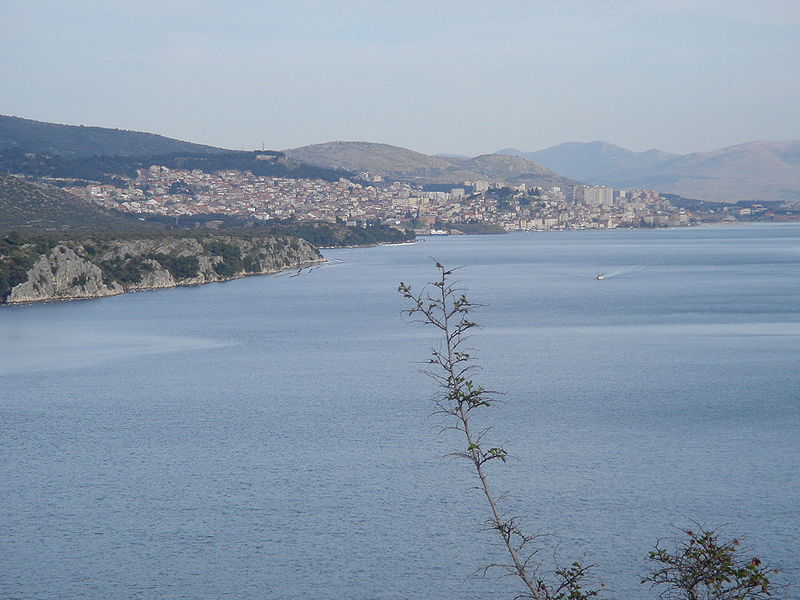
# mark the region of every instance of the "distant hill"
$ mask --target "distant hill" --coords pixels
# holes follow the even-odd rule
[[[764,141],[742,144],[709,152],[679,155],[653,150],[639,153],[602,142],[580,143],[572,142],[535,152],[524,152],[514,149],[504,149],[499,153],[529,158],[568,176],[588,182],[620,188],[647,188],[702,200],[734,202],[739,201],[782,201],[800,199],[800,141]]]
[[[603,180],[618,182],[637,177],[642,173],[681,156],[655,150],[639,153],[617,146],[599,141],[589,143],[569,142],[536,152],[523,152],[512,148],[500,150],[498,154],[515,155],[535,161],[566,176],[598,184]]]
[[[144,230],[152,230],[153,226],[144,223],[136,218],[110,211],[72,195],[56,187],[38,183],[31,183],[13,176],[0,175],[0,231],[61,230],[129,231]]]
[[[338,141],[301,147],[284,151],[289,158],[331,169],[343,169],[357,173],[365,171],[393,179],[423,184],[444,183],[456,184],[466,181],[491,180],[512,183],[544,186],[559,185],[568,185],[574,182],[525,158],[496,155],[485,155],[473,158],[462,158],[450,156],[432,156],[395,146],[365,142],[346,142]]]
[[[432,180],[439,182],[453,170],[458,170],[449,159],[427,155],[407,149],[384,144],[365,142],[348,142],[336,141],[297,148],[283,151],[290,158],[321,167],[333,169],[342,169],[353,172],[365,171],[397,179]],[[469,172],[459,173],[458,179],[448,181],[462,181],[469,178]]]
[[[87,157],[99,155],[128,156],[139,156],[180,152],[207,153],[220,152],[219,148],[182,141],[155,134],[98,127],[89,127],[48,123],[11,116],[0,115],[0,150],[15,148],[31,152],[69,157]]]
[[[651,180],[662,189],[686,197],[718,201],[779,201],[800,200],[800,141],[776,141],[772,142],[753,142],[734,146],[710,152],[688,154],[660,167]]]
[[[526,183],[543,187],[571,185],[577,183],[549,169],[534,161],[523,158],[498,154],[489,154],[467,159],[449,159],[455,164],[470,172],[481,174],[483,179],[494,181],[500,181],[512,184]]]

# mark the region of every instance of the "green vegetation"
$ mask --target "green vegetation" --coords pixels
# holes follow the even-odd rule
[[[8,116],[0,115],[0,150],[8,148],[24,149],[30,152],[67,156],[124,155],[137,155],[176,152],[214,153],[221,149],[182,141],[154,134],[106,128],[56,124]]]
[[[661,587],[660,597],[665,600],[700,600],[704,599],[727,600],[767,600],[778,590],[769,578],[779,570],[768,567],[741,546],[741,541],[737,538],[721,542],[717,531],[705,529],[697,523],[697,531],[686,529],[681,530],[685,537],[673,543],[672,551],[663,548],[663,542],[658,543],[655,550],[649,553],[650,570],[648,576],[641,583],[652,583],[652,588]]]
[[[501,226],[482,222],[475,222],[471,223],[452,223],[448,224],[448,227],[456,229],[466,234],[474,235],[495,234],[503,234],[508,233]]]
[[[194,186],[192,186],[181,180],[182,181],[174,181],[170,186],[168,190],[168,194],[183,194],[193,196],[197,193],[197,191]]]
[[[315,223],[290,221],[266,225],[265,229],[271,233],[291,236],[301,238],[318,247],[360,246],[384,243],[399,243],[414,240],[414,234],[411,230],[401,231],[384,224],[372,224],[365,227],[355,226],[349,226],[339,223]]]
[[[223,259],[213,267],[215,272],[223,277],[232,277],[244,270],[244,266],[241,249],[237,245],[220,240],[202,241],[201,242],[205,250]]]
[[[35,237],[12,232],[0,238],[0,304],[5,302],[13,287],[27,280],[30,269],[41,256],[59,244],[61,253],[68,254],[71,250],[80,258],[98,267],[106,286],[118,284],[127,289],[142,283],[146,275],[165,269],[178,284],[202,276],[204,280],[238,277],[244,274],[262,272],[262,264],[275,268],[291,267],[321,256],[298,238],[277,235],[251,229],[239,235],[216,235],[205,232],[163,231],[145,235],[130,232],[119,234],[94,234],[89,238],[81,232],[53,232]],[[60,281],[60,286],[84,287],[92,277],[89,273],[79,273],[70,281]]]
[[[257,257],[250,255],[246,255],[242,260],[243,268],[245,272],[250,273],[257,273],[261,271],[261,265]]]
[[[0,304],[4,301],[13,287],[25,281],[27,273],[39,257],[55,245],[54,241],[44,237],[40,237],[24,239],[19,233],[12,231],[0,239]]]
[[[342,222],[333,223],[325,221],[299,221],[295,219],[260,221],[247,217],[216,214],[207,214],[176,218],[157,215],[148,216],[148,222],[162,224],[173,229],[193,229],[213,222],[215,229],[228,235],[240,237],[271,235],[282,235],[301,238],[318,247],[366,246],[384,243],[399,243],[413,240],[415,236],[412,230],[400,230],[384,224],[374,223],[363,226],[349,226]]]
[[[152,265],[146,262],[143,257],[136,257],[128,255],[125,257],[115,257],[98,263],[103,273],[103,280],[107,285],[116,282],[122,284],[135,284],[141,282],[144,272],[152,270]]]
[[[173,256],[162,253],[146,254],[145,257],[156,261],[170,272],[173,278],[177,280],[194,278],[198,276],[200,269],[199,259],[195,256]]]
[[[105,209],[67,193],[53,186],[37,183],[29,182],[17,177],[0,174],[0,231],[21,230],[35,230],[40,231],[50,229],[66,230],[70,229],[115,231],[138,230],[152,230],[153,226],[145,223],[134,217]]]
[[[286,159],[281,153],[272,153],[273,159],[260,161],[257,156],[265,156],[265,152],[231,151],[221,151],[213,153],[183,152],[177,153],[118,156],[114,155],[82,156],[69,157],[28,152],[14,148],[0,152],[0,173],[19,174],[40,178],[62,178],[113,184],[120,184],[119,176],[135,177],[137,169],[144,169],[154,165],[164,166],[173,169],[199,170],[212,173],[224,170],[250,171],[256,175],[289,178],[308,178],[335,181],[342,177],[352,176],[349,172],[312,166]]]

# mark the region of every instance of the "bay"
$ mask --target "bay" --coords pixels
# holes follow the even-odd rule
[[[437,434],[440,422],[430,416],[432,383],[418,372],[436,335],[402,318],[398,282],[420,285],[435,276],[431,257],[453,266],[472,299],[486,305],[475,317],[483,326],[473,339],[483,386],[504,392],[503,402],[484,413],[495,440],[514,456],[494,472],[498,489],[511,491],[507,506],[532,529],[553,535],[542,539],[542,560],[548,560],[554,545],[565,562],[579,557],[595,564],[611,598],[656,597],[639,583],[646,553],[659,537],[671,537],[691,519],[740,535],[795,582],[800,496],[800,226],[762,225],[752,227],[434,237],[414,245],[325,251],[336,262],[297,276],[253,277],[220,284],[125,295],[90,301],[1,307],[0,317],[0,598],[409,598],[432,599],[513,597],[514,582],[472,573],[500,556],[481,524],[486,516],[465,463],[441,457],[461,446],[459,438]]]

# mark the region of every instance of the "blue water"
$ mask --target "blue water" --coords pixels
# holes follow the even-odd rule
[[[464,445],[456,436],[438,435],[439,420],[431,417],[433,384],[418,372],[435,333],[405,322],[397,282],[420,284],[435,276],[429,257],[464,267],[458,274],[473,300],[487,305],[475,317],[483,326],[472,341],[483,369],[476,377],[486,387],[504,392],[504,402],[483,413],[494,440],[514,455],[493,471],[497,489],[511,492],[506,506],[533,530],[553,535],[542,540],[542,557],[583,558],[594,563],[610,597],[631,600],[656,596],[638,583],[651,545],[693,519],[712,527],[724,524],[797,583],[800,488],[800,225],[646,231],[522,233],[503,236],[431,238],[412,246],[327,250],[326,256],[342,260],[298,277],[255,277],[219,284],[119,296],[100,300],[0,308],[0,598],[7,599],[405,599],[444,600],[513,597],[514,581],[471,575],[478,568],[502,557],[480,525],[487,516],[465,463],[441,456]]]

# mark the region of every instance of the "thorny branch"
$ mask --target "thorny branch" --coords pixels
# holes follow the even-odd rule
[[[525,590],[516,597],[537,600],[581,600],[599,595],[597,590],[584,590],[581,585],[591,567],[576,562],[567,567],[555,566],[555,581],[546,581],[534,560],[537,551],[527,551],[527,545],[538,537],[524,534],[515,518],[507,518],[500,509],[500,501],[492,491],[486,469],[488,463],[499,460],[505,463],[509,454],[502,447],[483,445],[483,435],[486,431],[475,432],[471,421],[472,411],[491,406],[497,394],[474,383],[468,374],[477,367],[465,346],[470,330],[479,326],[469,318],[470,313],[480,306],[471,302],[452,279],[455,269],[447,269],[437,261],[438,278],[416,294],[408,284],[401,282],[397,291],[413,305],[405,313],[415,321],[435,327],[442,335],[441,345],[431,350],[426,373],[438,386],[439,392],[434,399],[438,412],[456,423],[445,428],[461,431],[465,437],[466,449],[452,454],[470,461],[480,483],[479,488],[486,500],[491,515],[486,526],[497,532],[510,559],[510,563],[488,565],[484,571],[497,567],[518,578]]]

